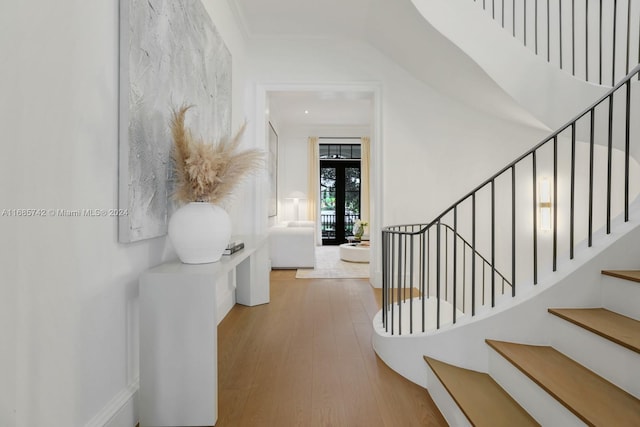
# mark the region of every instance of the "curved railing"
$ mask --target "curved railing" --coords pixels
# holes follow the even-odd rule
[[[483,8],[495,21],[536,54],[575,76],[593,83],[613,86],[615,82],[624,77],[636,63],[640,62],[640,0],[473,0],[476,4]]]
[[[556,271],[558,259],[574,259],[576,242],[585,241],[585,246],[592,246],[594,231],[603,227],[608,235],[611,231],[611,220],[619,213],[624,213],[624,222],[629,220],[629,199],[640,191],[640,173],[631,160],[631,140],[640,138],[640,85],[631,82],[640,74],[640,64],[619,83],[579,115],[464,196],[429,223],[385,227],[382,232],[383,303],[382,320],[386,332],[393,334],[424,332],[457,322],[460,316],[475,316],[479,310],[494,307],[501,296],[515,297],[519,286],[537,284],[539,277]],[[538,182],[540,178],[550,178],[548,189]]]

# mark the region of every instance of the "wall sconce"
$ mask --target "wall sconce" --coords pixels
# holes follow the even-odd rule
[[[303,192],[299,191],[294,191],[285,199],[292,200],[293,200],[294,205],[295,217],[295,221],[299,220],[299,203],[300,199],[306,199],[306,195]]]
[[[551,189],[549,179],[545,177],[540,180],[539,185],[539,202],[540,224],[540,229],[544,231],[551,231]]]

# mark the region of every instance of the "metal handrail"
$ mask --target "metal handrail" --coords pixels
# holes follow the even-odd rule
[[[625,78],[574,118],[484,181],[450,206],[428,223],[387,226],[382,229],[383,283],[383,322],[386,329],[392,333],[402,334],[401,310],[407,302],[400,290],[409,290],[410,298],[414,283],[418,283],[422,295],[432,296],[428,285],[431,277],[435,276],[436,286],[435,290],[438,330],[444,321],[455,323],[458,309],[466,310],[465,303],[470,297],[471,315],[476,315],[476,280],[479,273],[476,268],[476,256],[482,260],[482,302],[477,304],[485,305],[485,264],[490,267],[491,283],[490,293],[491,307],[496,303],[496,278],[501,278],[504,287],[505,282],[510,286],[512,296],[516,296],[516,257],[518,248],[516,244],[516,169],[526,159],[531,158],[533,217],[531,238],[533,246],[532,281],[534,286],[538,281],[537,178],[537,152],[548,143],[553,142],[552,271],[556,271],[558,254],[558,140],[563,132],[571,132],[569,235],[569,260],[574,258],[575,222],[576,144],[577,124],[583,119],[589,119],[589,187],[588,231],[586,239],[590,248],[593,235],[594,152],[596,109],[608,100],[606,214],[606,234],[611,232],[612,155],[614,119],[619,119],[623,114],[614,115],[614,97],[621,88],[626,88],[624,111],[625,128],[624,137],[625,169],[624,196],[624,220],[629,221],[629,173],[631,110],[631,81],[640,71],[640,63]],[[508,281],[505,275],[496,269],[496,208],[495,204],[496,182],[508,173],[511,178],[511,206],[501,210],[511,214],[511,277]],[[476,227],[476,199],[482,190],[490,188],[491,237],[486,242],[492,254],[487,257],[479,254]],[[458,222],[459,212],[471,202],[471,237],[467,240],[460,232]],[[444,301],[453,306],[451,319],[441,319],[441,291],[443,287]],[[454,246],[448,249],[448,236],[443,243],[440,231],[443,227],[454,232]],[[422,332],[429,328],[425,326],[425,304],[423,299],[422,305],[417,307],[418,312],[422,311]],[[457,259],[457,238],[463,241],[462,262]],[[458,297],[459,277],[462,272],[462,303]],[[430,230],[435,227],[435,247],[430,241]],[[411,319],[415,314],[411,297],[408,302]],[[466,248],[470,248],[473,257],[471,261],[466,261]],[[471,293],[466,293],[466,280],[469,276],[471,283]],[[442,222],[449,216],[453,216],[453,226]],[[413,333],[413,319],[409,325],[409,330]],[[471,273],[465,271],[469,262]],[[441,269],[445,271],[443,281]]]

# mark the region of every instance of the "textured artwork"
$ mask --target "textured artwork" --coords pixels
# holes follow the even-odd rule
[[[168,218],[172,211],[173,170],[171,159],[172,142],[169,125],[172,109],[185,104],[194,105],[187,118],[187,126],[194,131],[196,137],[201,136],[207,140],[216,140],[231,132],[231,56],[200,0],[120,0],[120,119],[119,208],[127,210],[128,216],[120,217],[119,238],[121,242],[131,242],[166,235]]]

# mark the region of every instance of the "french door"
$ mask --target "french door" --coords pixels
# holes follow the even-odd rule
[[[320,196],[322,239],[323,245],[337,245],[346,242],[348,236],[353,235],[353,225],[360,216],[360,184],[361,174],[359,160],[320,160]]]

